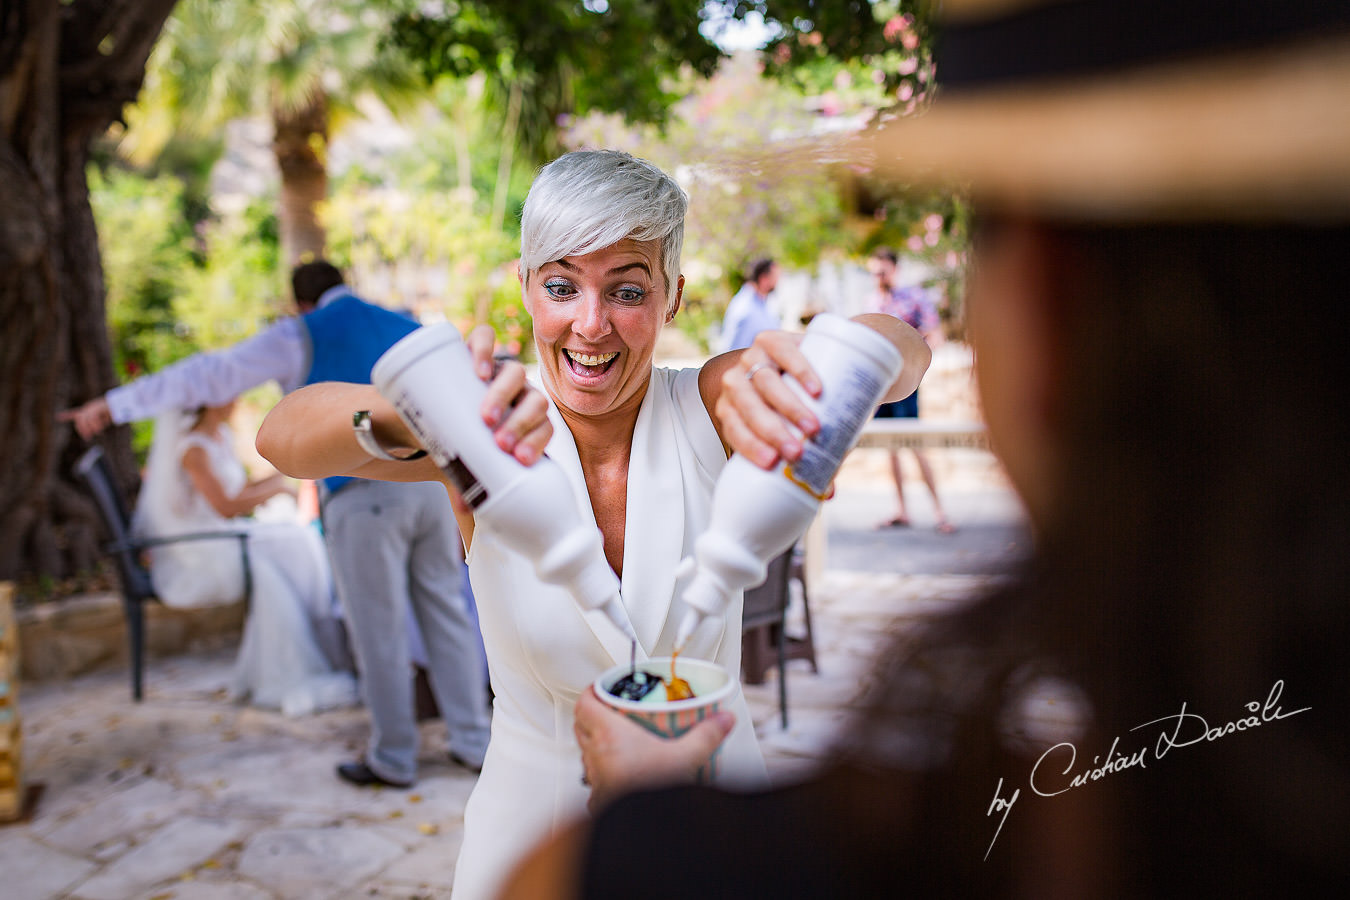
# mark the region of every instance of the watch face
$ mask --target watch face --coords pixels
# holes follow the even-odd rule
[[[420,459],[428,454],[426,450],[418,450],[406,456],[398,457],[387,452],[379,443],[373,434],[372,421],[372,413],[368,410],[363,410],[353,413],[353,428],[355,437],[358,443],[366,453],[374,458],[391,461],[411,461]]]
[[[394,458],[383,449],[375,439],[372,432],[371,413],[368,409],[354,412],[352,421],[354,434],[358,443],[367,454],[378,459],[393,460]]]

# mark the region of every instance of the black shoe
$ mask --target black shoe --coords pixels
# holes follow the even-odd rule
[[[482,769],[481,763],[476,765],[471,763],[455,751],[450,751],[449,756],[452,762],[462,767],[467,769],[476,774],[480,774]]]
[[[336,769],[336,774],[343,780],[358,786],[385,786],[402,789],[411,787],[412,782],[398,782],[385,779],[376,773],[362,760],[339,764]]]

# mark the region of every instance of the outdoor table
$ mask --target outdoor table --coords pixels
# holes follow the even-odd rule
[[[916,418],[896,419],[873,419],[866,424],[857,444],[858,448],[897,450],[905,448],[925,450],[955,448],[989,450],[985,427],[981,422]],[[828,544],[824,516],[818,514],[804,537],[806,577],[808,584],[816,584],[827,566]]]
[[[896,450],[906,448],[922,450],[929,449],[960,448],[988,450],[988,443],[984,424],[978,422],[916,418],[878,419],[873,418],[865,425],[857,447]]]

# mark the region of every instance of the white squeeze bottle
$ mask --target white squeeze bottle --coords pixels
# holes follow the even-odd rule
[[[688,608],[677,632],[675,648],[680,651],[705,617],[722,615],[734,594],[764,582],[769,562],[792,546],[810,524],[841,463],[902,368],[902,356],[889,340],[868,326],[825,312],[812,318],[799,347],[823,385],[820,398],[811,398],[795,379],[785,373],[784,380],[813,412],[822,426],[817,434],[805,442],[803,454],[796,463],[781,463],[769,472],[734,453],[715,484],[708,529],[696,539],[693,560],[686,560],[681,567],[694,573],[682,596]]]
[[[476,526],[496,532],[506,544],[532,561],[539,579],[564,587],[584,610],[601,609],[631,641],[636,637],[620,596],[620,582],[606,560],[599,528],[583,519],[565,473],[546,455],[527,467],[497,446],[480,410],[488,386],[474,373],[471,355],[454,325],[445,323],[421,327],[394,344],[373,366],[372,381],[473,510]]]

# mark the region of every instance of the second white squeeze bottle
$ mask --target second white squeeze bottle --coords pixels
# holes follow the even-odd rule
[[[675,648],[680,651],[705,617],[722,615],[734,594],[764,582],[769,562],[792,546],[810,525],[841,463],[902,368],[903,358],[892,342],[868,326],[826,312],[812,318],[799,348],[822,383],[821,397],[813,399],[790,374],[782,377],[817,417],[821,430],[804,444],[801,459],[765,471],[737,453],[728,461],[715,486],[708,529],[696,539],[693,559],[681,564],[694,572],[682,596],[688,608],[677,632]]]
[[[472,358],[457,329],[449,323],[421,327],[394,344],[374,365],[371,382],[395,409],[429,455],[444,472],[474,513],[476,526],[498,533],[504,542],[532,561],[539,579],[564,587],[584,610],[601,609],[626,636],[635,641],[633,628],[620,598],[620,582],[605,558],[600,530],[583,519],[568,479],[557,463],[545,455],[528,467],[498,447],[480,411],[488,387],[474,372]]]

